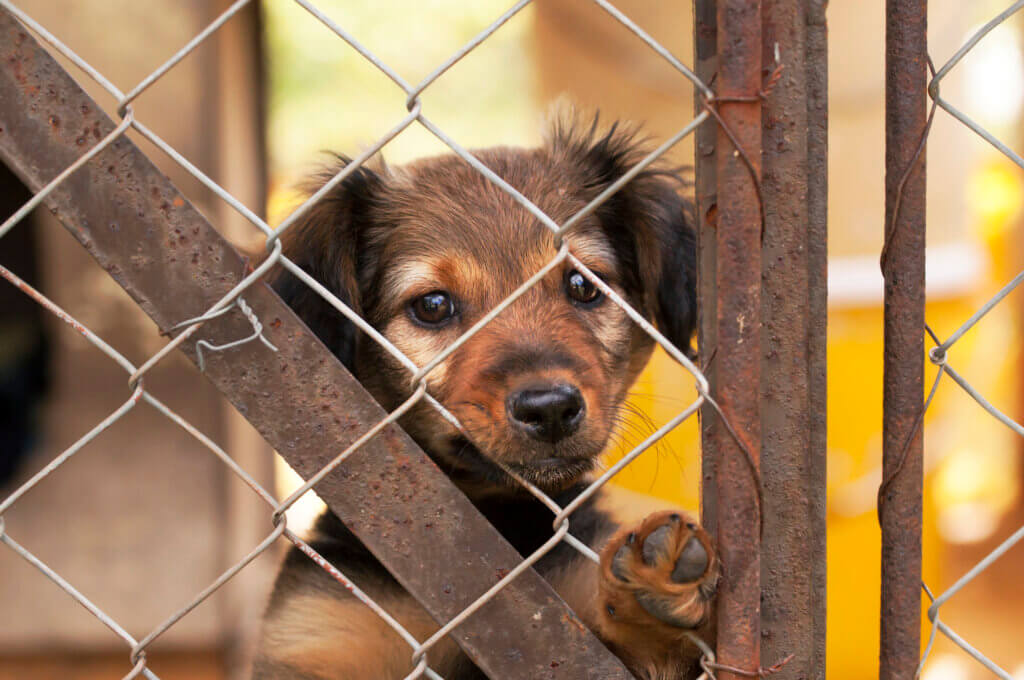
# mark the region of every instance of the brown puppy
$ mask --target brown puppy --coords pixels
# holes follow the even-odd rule
[[[429,375],[430,392],[464,424],[461,433],[422,400],[399,422],[524,556],[551,536],[551,513],[522,489],[503,469],[509,468],[566,504],[583,489],[618,420],[626,393],[651,355],[654,341],[580,273],[567,264],[554,270],[452,354]],[[509,196],[456,156],[443,156],[397,168],[355,171],[289,233],[285,253],[371,323],[418,365],[424,365],[556,255],[554,235]],[[604,642],[640,677],[651,680],[696,676],[698,653],[684,635],[688,629],[709,637],[718,564],[708,536],[684,513],[667,510],[650,514],[652,503],[603,489],[571,516],[573,534],[602,552],[600,567],[563,543],[535,566]],[[671,172],[647,168],[564,236],[571,252],[680,347],[688,348],[695,321],[695,244],[677,179]],[[267,612],[255,679],[321,680],[402,678],[411,670],[409,645],[295,548],[282,568]],[[634,133],[614,126],[606,132],[572,119],[555,124],[543,148],[528,150],[497,148],[475,152],[478,158],[560,224],[626,173],[646,152]],[[394,409],[411,394],[409,372],[305,285],[285,273],[275,283],[281,295],[387,410]],[[438,627],[333,514],[327,512],[318,522],[311,543],[422,641]],[[429,665],[449,680],[485,677],[449,640],[430,651]]]

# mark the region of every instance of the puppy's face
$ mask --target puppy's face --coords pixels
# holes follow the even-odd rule
[[[607,442],[628,389],[650,356],[653,341],[566,259],[440,363],[427,376],[429,390],[463,425],[461,432],[422,400],[402,420],[403,427],[463,486],[510,484],[504,465],[549,492],[563,488],[591,470]],[[288,254],[355,309],[417,365],[426,365],[558,255],[553,233],[510,197],[458,158],[449,155],[382,172],[359,171],[289,239]],[[687,346],[693,323],[693,238],[684,218],[684,207],[668,177],[645,172],[564,236],[570,252],[682,347]],[[564,222],[627,170],[642,154],[628,134],[595,135],[570,125],[557,129],[547,146],[534,150],[493,149],[477,152],[477,157],[558,223]],[[409,372],[373,340],[358,337],[342,317],[307,294],[296,281],[285,279],[277,287],[387,410],[394,409],[413,392]]]

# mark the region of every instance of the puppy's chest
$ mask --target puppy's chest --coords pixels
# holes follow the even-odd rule
[[[527,557],[540,548],[556,532],[553,523],[555,515],[540,502],[531,498],[513,501],[490,500],[484,503],[478,503],[477,507],[502,535],[522,556]],[[570,521],[571,535],[596,550],[600,548],[598,544],[614,532],[617,524],[609,514],[597,508],[592,498],[573,512]],[[561,541],[537,563],[538,570],[543,572],[562,567],[580,556],[579,551]],[[559,506],[564,507],[587,487],[581,483],[552,498]]]

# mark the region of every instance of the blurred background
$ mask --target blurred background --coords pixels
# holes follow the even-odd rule
[[[882,282],[877,263],[883,232],[883,3],[831,3],[830,23],[828,677],[869,678],[877,673],[880,551],[874,497],[881,476]],[[266,508],[204,449],[155,412],[137,408],[17,503],[5,516],[10,533],[140,638],[257,544],[271,527]],[[249,207],[277,224],[303,198],[297,185],[334,151],[355,156],[405,116],[404,93],[299,5],[266,0],[245,10],[144,94],[135,106],[139,118]],[[537,144],[551,103],[564,97],[605,116],[640,121],[661,142],[693,119],[692,86],[623,27],[583,0],[537,0],[427,89],[422,98],[428,116],[464,147]],[[940,110],[928,144],[928,323],[945,338],[1022,268],[1022,171]],[[4,282],[0,291],[0,498],[115,409],[127,397],[126,375],[85,341]],[[939,593],[1024,522],[1022,441],[947,379],[926,417],[925,580]],[[0,680],[121,678],[128,669],[126,649],[109,631],[13,552],[0,549]],[[151,72],[228,6],[226,0],[81,1],[25,0],[19,5],[126,91]],[[143,360],[164,344],[151,323],[49,215],[40,211],[0,241],[0,262],[39,288],[135,362]],[[379,0],[369,3],[316,0],[319,7],[411,83],[419,81],[508,7],[499,0]],[[158,640],[149,666],[164,678],[240,678],[278,557],[267,553]],[[943,95],[1015,149],[1024,141],[1022,29],[1015,19],[994,30],[943,82]],[[1019,545],[943,607],[943,619],[998,664],[1024,680],[1024,546]],[[259,479],[286,494],[297,479],[185,360],[172,354],[150,380],[154,392],[219,443]],[[989,401],[1018,421],[1024,417],[1021,347],[1024,294],[1017,291],[953,348],[950,360]],[[691,419],[620,474],[615,482],[697,508],[700,479],[697,424]],[[652,418],[623,429],[609,463],[693,401],[692,380],[660,354],[635,388],[633,401]],[[971,3],[931,3],[930,52],[940,64],[1006,3],[978,0]],[[263,236],[152,146],[134,138],[217,227],[241,248],[259,250]],[[624,0],[615,4],[682,59],[692,63],[690,4]],[[988,672],[941,637],[922,675],[927,680],[974,680]],[[386,146],[383,155],[392,164],[446,151],[441,141],[414,125]],[[28,199],[23,187],[0,167],[0,220]],[[313,498],[290,511],[289,527],[308,522],[318,509]],[[72,67],[71,71],[110,112],[114,102]],[[691,138],[672,150],[674,161],[692,164]]]

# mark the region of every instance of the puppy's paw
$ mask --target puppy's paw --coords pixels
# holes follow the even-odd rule
[[[668,511],[651,514],[637,526],[620,532],[604,547],[601,556],[600,596],[603,609],[610,622],[646,625],[674,629],[662,631],[674,636],[683,630],[699,628],[710,618],[719,575],[719,563],[709,537],[697,524],[681,513]]]

